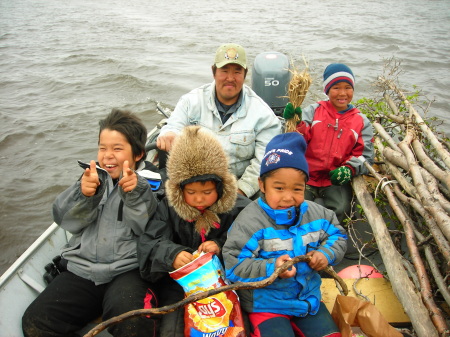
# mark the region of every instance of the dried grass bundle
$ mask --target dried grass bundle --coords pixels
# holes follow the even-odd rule
[[[288,94],[289,100],[295,108],[300,107],[304,100],[312,82],[312,78],[309,73],[308,69],[309,67],[307,62],[303,56],[305,67],[302,71],[298,71],[293,62],[291,62],[291,69],[292,76],[288,88]],[[295,131],[300,118],[296,113],[292,118],[286,120],[285,132],[291,132]]]

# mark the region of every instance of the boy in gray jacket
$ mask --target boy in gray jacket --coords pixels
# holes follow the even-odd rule
[[[53,206],[53,216],[56,223],[72,234],[69,244],[61,254],[66,270],[60,273],[26,310],[22,322],[24,336],[40,337],[45,336],[76,336],[76,332],[98,316],[108,319],[128,311],[156,306],[156,299],[148,283],[141,278],[139,274],[136,249],[138,236],[144,232],[146,224],[156,209],[157,201],[147,180],[139,174],[147,168],[145,147],[147,131],[140,119],[131,113],[114,109],[105,119],[100,121],[97,163],[93,160],[89,164],[79,163],[85,171],[78,181],[58,196]],[[140,317],[125,321],[110,328],[109,332],[115,336],[156,336],[156,321],[152,318]]]

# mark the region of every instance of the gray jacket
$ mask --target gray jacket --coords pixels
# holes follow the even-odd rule
[[[79,276],[92,281],[97,285],[110,282],[114,277],[125,272],[138,268],[137,255],[137,237],[144,232],[147,223],[156,210],[157,202],[146,179],[138,174],[138,184],[133,191],[125,193],[116,183],[115,187],[109,174],[97,166],[97,170],[101,183],[93,197],[85,197],[81,191],[81,179],[59,195],[53,205],[53,218],[56,223],[72,234],[68,246],[63,250],[62,255],[68,262],[67,266],[68,270]]]
[[[242,103],[227,121],[223,124],[215,102],[215,82],[204,85],[182,96],[178,102],[166,125],[161,130],[161,135],[171,131],[178,134],[187,125],[198,125],[212,131],[218,138],[229,158],[229,168],[238,179],[238,188],[250,197],[259,191],[258,179],[261,161],[264,155],[266,145],[273,137],[281,132],[281,123],[269,106],[249,87],[244,84],[243,89]]]

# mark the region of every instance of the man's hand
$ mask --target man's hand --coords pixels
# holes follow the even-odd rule
[[[324,254],[318,251],[314,250],[307,253],[306,255],[311,256],[311,261],[309,262],[309,266],[313,269],[317,271],[323,270],[328,265],[328,261]]]
[[[129,192],[133,190],[137,185],[138,178],[137,177],[136,173],[130,168],[129,167],[129,162],[124,160],[123,167],[122,177],[119,182],[119,186],[121,186],[124,192]]]
[[[242,195],[246,197],[248,196],[240,189],[238,189],[237,193]]]
[[[217,255],[220,253],[220,249],[216,242],[212,241],[205,241],[198,247],[197,251],[206,253],[211,252]]]
[[[286,278],[294,277],[296,274],[296,269],[293,265],[291,268],[280,274],[279,275],[278,277],[283,278],[283,279]],[[286,254],[277,258],[275,262],[275,266],[276,268],[280,266],[285,262],[291,260],[290,256]]]
[[[86,169],[81,179],[81,191],[84,196],[89,197],[95,195],[97,188],[100,184],[100,182],[98,174],[96,168],[96,164],[94,160],[90,160],[90,168],[86,168]]]
[[[173,143],[174,140],[177,136],[178,135],[174,132],[169,131],[163,135],[160,135],[157,139],[157,147],[161,150],[168,152],[171,150]]]
[[[178,269],[192,261],[195,260],[194,256],[190,253],[186,251],[180,251],[182,252],[178,253],[174,260],[173,265],[172,265],[174,269]]]

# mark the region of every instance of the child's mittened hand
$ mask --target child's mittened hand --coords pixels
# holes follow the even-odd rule
[[[329,172],[331,183],[334,185],[342,185],[346,184],[351,181],[352,176],[352,172],[350,168],[346,166],[342,166]]]
[[[296,269],[293,265],[291,268],[282,273],[277,276],[280,278],[287,278],[294,277],[296,274]],[[290,256],[286,254],[277,258],[275,262],[275,267],[277,268],[281,266],[284,262],[291,260]]]
[[[96,168],[96,164],[94,160],[90,160],[90,168],[86,168],[86,169],[81,179],[81,191],[84,196],[89,197],[95,195],[97,188],[100,184],[100,182],[98,174]]]
[[[324,254],[318,251],[313,250],[307,253],[308,256],[311,256],[311,260],[308,264],[311,268],[317,271],[323,270],[323,269],[327,267],[328,263],[328,261]]]
[[[138,181],[136,173],[129,167],[129,163],[128,161],[124,161],[123,166],[123,172],[121,180],[119,182],[119,186],[121,186],[124,192],[129,192],[133,190],[137,185],[137,181]]]

